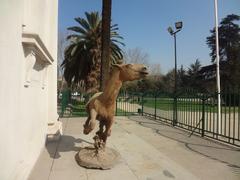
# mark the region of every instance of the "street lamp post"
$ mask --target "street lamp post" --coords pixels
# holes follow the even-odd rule
[[[174,75],[175,79],[174,84],[174,99],[173,116],[173,125],[174,127],[177,123],[177,58],[176,41],[176,34],[182,29],[183,25],[183,23],[181,22],[176,22],[175,25],[176,30],[175,31],[171,28],[173,27],[168,27],[168,31],[174,38],[174,48],[175,64],[175,68]]]
[[[221,96],[220,91],[221,93],[220,78],[219,61],[219,44],[218,27],[218,0],[214,0],[215,17],[215,32],[216,36],[215,40],[216,44],[216,71],[217,75],[216,73],[217,89],[217,107],[218,105],[217,112],[218,125],[217,128],[218,134],[222,133],[221,132]]]

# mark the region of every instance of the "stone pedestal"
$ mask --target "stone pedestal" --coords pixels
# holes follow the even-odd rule
[[[107,147],[103,149],[98,150],[98,153],[94,147],[86,147],[84,148],[83,148],[77,153],[75,157],[78,164],[81,166],[88,168],[96,169],[100,169],[104,170],[107,169],[111,169],[114,165],[118,163],[120,158],[120,154],[116,151],[114,149],[108,148]]]

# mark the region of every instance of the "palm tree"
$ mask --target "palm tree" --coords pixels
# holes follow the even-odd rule
[[[101,68],[101,86],[100,84],[101,91],[103,91],[109,74],[110,66],[110,33],[111,15],[111,8],[112,0],[102,0],[102,40],[102,47]]]
[[[69,85],[77,85],[83,82],[85,86],[86,92],[93,92],[98,90],[99,83],[101,62],[101,58],[102,22],[98,12],[93,12],[89,13],[85,12],[86,19],[78,17],[74,20],[80,25],[78,26],[69,27],[68,30],[75,32],[67,37],[69,44],[65,50],[64,56],[64,60],[61,66],[64,68],[64,77],[68,84]],[[112,63],[120,63],[123,57],[122,51],[118,44],[124,45],[120,40],[124,39],[117,33],[118,27],[116,24],[111,26],[111,32],[110,53],[111,51],[110,59]]]
[[[198,76],[199,70],[200,72],[201,66],[202,66],[200,61],[198,60],[200,59],[196,59],[194,63],[192,63],[188,69],[188,75],[191,76],[195,76],[193,77]]]

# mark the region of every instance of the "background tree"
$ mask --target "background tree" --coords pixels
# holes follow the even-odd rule
[[[138,92],[154,91],[156,90],[155,87],[154,81],[151,76],[149,77],[148,77],[139,81],[137,81],[137,86],[138,88],[137,87]]]
[[[184,89],[188,87],[189,87],[189,83],[187,73],[185,69],[184,70],[183,65],[181,65],[181,68],[177,70],[177,76],[178,80],[177,83],[178,81],[177,87],[178,85],[178,90]]]
[[[124,54],[124,62],[127,63],[134,63],[143,64],[147,66],[149,65],[149,55],[141,49],[139,48],[135,48],[131,49],[128,49]]]
[[[125,51],[123,56],[124,63],[132,63],[143,64],[148,65],[149,63],[149,55],[142,50],[143,49],[137,48],[133,48],[131,49],[127,49],[129,50]],[[145,82],[146,85],[145,81],[148,81],[147,78],[142,82],[135,81],[129,82],[125,82],[123,85],[122,89],[130,91],[139,91],[140,89],[143,90],[144,88],[142,87]]]
[[[69,42],[66,40],[68,39],[66,39],[69,33],[66,31],[59,31],[58,34],[58,55],[57,53],[58,66],[59,76],[61,77],[63,74],[62,68],[60,68],[62,63],[63,63],[64,59],[64,53],[65,49],[68,45]]]
[[[174,90],[174,80],[175,78],[174,73],[175,75],[174,71],[175,72],[173,68],[172,70],[168,71],[168,72],[165,76],[164,75],[162,79],[163,83],[163,87],[164,91],[169,92],[173,92]]]
[[[99,87],[100,74],[101,60],[101,48],[102,32],[101,19],[98,12],[93,12],[89,13],[85,12],[86,19],[79,17],[75,19],[79,26],[68,27],[68,30],[75,32],[67,37],[69,44],[66,48],[64,54],[64,60],[62,66],[64,69],[64,77],[68,84],[69,85],[84,83],[86,92],[94,92],[98,91]],[[122,49],[118,46],[123,43],[118,40],[122,40],[117,31],[118,30],[117,25],[111,25],[111,34],[110,53],[111,51],[110,59],[112,63],[120,63],[123,56]]]
[[[149,70],[151,75],[156,76],[160,76],[161,74],[161,65],[159,64],[152,64],[150,65],[149,66]]]
[[[197,58],[196,61],[194,63],[190,64],[190,68],[189,66],[187,73],[187,78],[188,86],[192,88],[199,89],[197,88],[201,88],[201,81],[200,76],[201,78],[200,74],[201,66],[202,66],[199,60]]]
[[[58,46],[57,63],[57,75],[58,79],[57,84],[57,89],[59,93],[63,88],[63,81],[64,83],[63,73],[64,73],[62,68],[61,67],[62,62],[63,64],[64,58],[64,51],[68,43],[66,39],[67,35],[67,34],[66,30],[64,33],[64,31],[60,31],[58,34]]]
[[[220,23],[219,30],[219,49],[220,61],[226,61],[227,63],[226,68],[225,66],[224,70],[226,74],[227,80],[225,80],[226,83],[229,82],[232,84],[240,84],[240,32],[240,28],[238,23],[236,23],[240,20],[240,16],[233,14],[231,14],[222,19]],[[212,57],[212,62],[215,62],[216,54],[215,39],[216,39],[215,35],[215,31],[214,29],[210,31],[211,35],[206,40],[207,44],[211,50],[210,56]]]

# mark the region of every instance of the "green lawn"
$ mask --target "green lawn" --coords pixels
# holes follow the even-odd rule
[[[202,112],[202,102],[198,100],[199,101],[192,99],[188,99],[184,98],[186,99],[178,99],[177,106],[178,111],[195,112]],[[71,115],[69,116],[76,117],[87,116],[87,114],[85,108],[85,103],[76,101],[71,105],[72,114],[70,115],[67,111],[66,116]],[[174,102],[172,98],[157,98],[156,101],[156,108],[159,109],[166,111],[173,111],[173,104]],[[155,108],[155,99],[151,97],[145,97],[143,100],[143,105],[144,107]],[[222,113],[227,113],[232,112],[239,113],[240,109],[239,107],[226,107],[222,106]],[[205,106],[205,112],[209,112],[216,113],[217,111],[217,105],[213,105],[207,104]],[[130,115],[134,113],[132,112],[125,112],[125,111],[118,108],[117,107],[116,115],[120,116],[123,115]],[[141,101],[140,103],[137,99],[132,100],[131,97],[129,100],[125,99],[125,101],[119,101],[123,103],[125,102],[137,104],[141,105]]]
[[[78,102],[80,103],[75,103],[75,105],[72,105],[72,115],[70,116],[77,117],[87,116],[87,114],[85,108],[85,104],[82,102]],[[132,114],[132,112],[125,112],[125,111],[118,108],[117,107],[116,115],[121,116]]]
[[[87,113],[85,109],[85,103],[83,102],[73,102],[75,103],[71,106],[72,110],[72,115],[70,116],[77,117],[87,116]]]
[[[138,113],[136,112],[128,112],[118,108],[117,107],[116,116],[120,116],[131,115],[135,113]]]
[[[188,99],[179,99],[177,103],[177,107],[178,111],[202,111],[202,102],[200,101]],[[173,103],[174,103],[173,99],[167,98],[157,98],[156,103],[156,108],[159,109],[167,111],[172,111],[173,109]],[[153,98],[144,98],[143,102],[145,107],[155,108],[155,99]],[[222,106],[222,112],[225,113],[231,112],[235,112],[237,113],[239,111],[239,107],[234,107]],[[215,105],[205,104],[205,111],[208,112],[217,112],[217,105]]]

